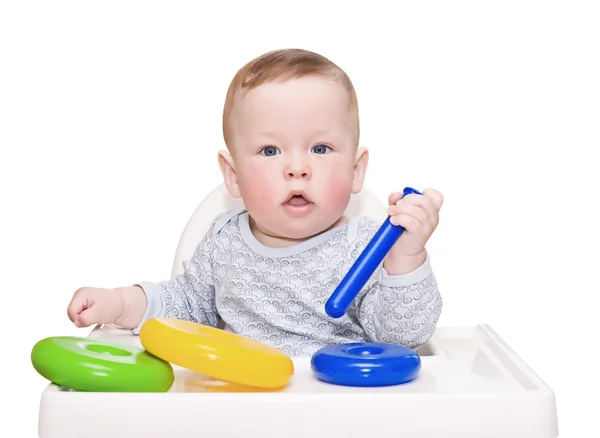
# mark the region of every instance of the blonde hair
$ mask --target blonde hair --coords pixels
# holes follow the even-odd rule
[[[313,75],[318,76],[329,77],[340,82],[348,91],[350,99],[350,105],[355,111],[357,122],[357,143],[360,130],[358,120],[358,108],[356,92],[352,82],[346,73],[337,65],[325,57],[314,52],[301,49],[282,49],[268,52],[261,55],[250,61],[239,70],[231,81],[226,97],[223,112],[223,136],[228,149],[230,145],[230,125],[229,120],[236,96],[240,93],[244,94],[263,84],[279,80],[282,81],[300,78]]]

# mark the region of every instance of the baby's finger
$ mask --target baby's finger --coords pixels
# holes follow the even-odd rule
[[[430,222],[437,223],[439,216],[439,210],[436,205],[434,200],[430,198],[425,196],[410,195],[404,198],[403,203],[410,205],[417,206],[423,209],[427,213]]]
[[[418,221],[421,225],[425,226],[429,225],[432,221],[430,220],[428,212],[425,209],[418,205],[414,205],[404,202],[397,205],[390,206],[388,209],[388,213],[390,216],[407,215],[412,217]]]
[[[443,204],[444,200],[444,199],[443,195],[438,191],[434,189],[428,188],[423,191],[423,195],[427,198],[431,199],[433,203],[439,212]]]
[[[87,327],[95,323],[100,323],[100,315],[99,306],[92,306],[80,313],[74,322],[77,327]]]
[[[400,214],[390,218],[390,221],[393,225],[402,226],[407,232],[412,233],[419,230],[420,227],[422,227],[421,223],[414,217],[410,215],[404,214]]]
[[[68,316],[71,321],[75,322],[80,313],[88,307],[88,302],[87,298],[80,288],[74,295],[71,301],[68,306],[67,311]]]
[[[397,203],[403,196],[403,192],[394,192],[389,195],[388,200],[389,205],[393,205]]]

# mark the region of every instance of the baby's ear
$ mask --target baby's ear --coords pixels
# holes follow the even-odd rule
[[[226,150],[221,150],[218,154],[218,160],[221,171],[223,176],[223,180],[227,190],[232,197],[236,198],[240,198],[241,194],[237,178],[237,174],[235,170],[235,165],[232,157]]]
[[[367,148],[362,147],[357,150],[355,158],[355,163],[353,172],[353,176],[352,193],[357,195],[362,189],[364,184],[369,157],[369,152]]]

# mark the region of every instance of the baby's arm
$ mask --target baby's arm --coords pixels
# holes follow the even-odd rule
[[[392,343],[414,348],[428,341],[431,337],[435,329],[442,310],[442,300],[428,255],[425,262],[415,270],[406,274],[394,276],[388,275],[385,270],[381,269],[368,284],[357,300],[357,317],[369,337],[375,342]]]
[[[219,318],[215,303],[215,290],[212,263],[212,250],[214,242],[211,228],[196,249],[192,259],[184,264],[184,272],[173,279],[157,283],[143,282],[136,284],[145,292],[148,302],[147,309],[140,322],[133,330],[136,334],[146,320],[156,317],[167,317],[190,321],[207,325],[216,326]]]
[[[153,317],[172,317],[215,326],[218,321],[218,315],[215,307],[214,286],[212,271],[212,250],[214,243],[213,224],[197,248],[191,260],[184,264],[184,273],[173,279],[157,283],[143,282],[130,286],[113,289],[83,288],[76,291],[68,307],[69,318],[79,327],[85,327],[94,324],[108,324],[113,323],[124,328],[131,329],[137,334],[144,322]]]
[[[442,300],[431,265],[429,255],[426,251],[424,261],[416,264],[411,270],[399,274],[393,271],[389,274],[382,263],[368,281],[355,300],[356,315],[367,336],[375,342],[381,342],[398,344],[413,348],[428,341],[435,330],[442,308]],[[350,233],[352,237],[351,248],[355,258],[361,253],[379,229],[382,224],[363,217],[358,223],[356,230]]]

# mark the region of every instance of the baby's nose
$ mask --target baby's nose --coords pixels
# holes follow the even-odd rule
[[[288,164],[284,170],[285,175],[287,179],[296,178],[301,178],[306,179],[311,177],[311,171],[310,166],[306,163],[297,161]]]
[[[300,177],[305,178],[309,176],[309,175],[308,171],[289,171],[287,175],[288,177],[292,178],[296,177]]]

